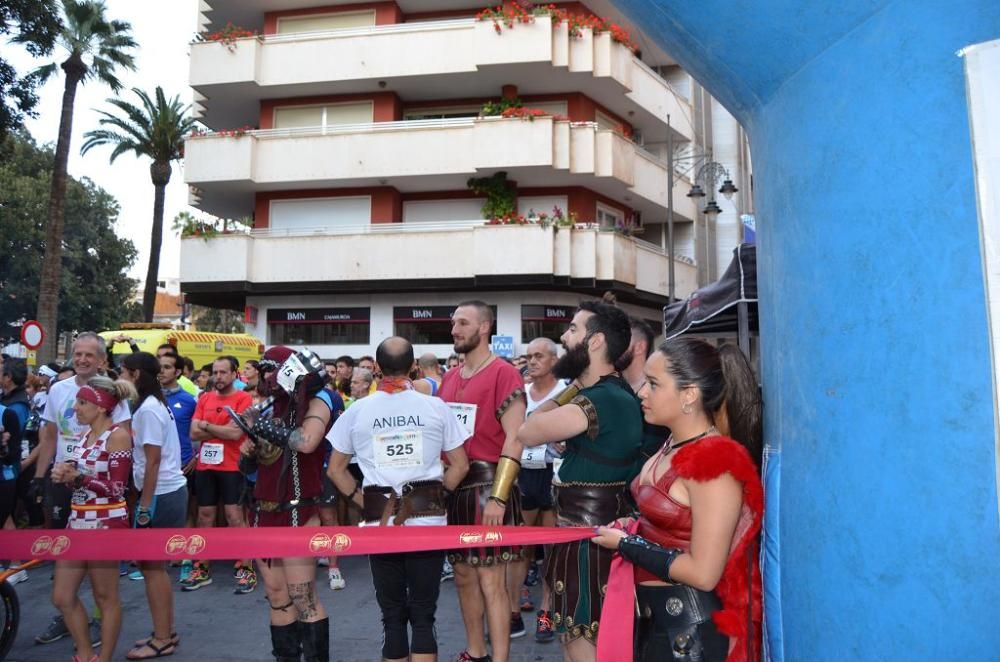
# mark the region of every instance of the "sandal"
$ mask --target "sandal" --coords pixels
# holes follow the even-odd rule
[[[150,640],[130,650],[126,656],[130,660],[140,660],[158,658],[173,655],[178,645],[171,640],[162,646],[157,646],[152,638]],[[144,654],[145,648],[152,652],[152,654]]]
[[[134,648],[141,647],[155,639],[155,632],[151,632],[149,636],[135,641],[134,644]],[[170,642],[177,646],[179,645],[179,636],[177,632],[170,633]]]

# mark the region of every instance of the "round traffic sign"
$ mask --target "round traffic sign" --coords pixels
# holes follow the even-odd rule
[[[30,350],[36,350],[41,347],[45,337],[44,331],[40,323],[33,320],[29,320],[22,325],[21,332],[21,343]]]

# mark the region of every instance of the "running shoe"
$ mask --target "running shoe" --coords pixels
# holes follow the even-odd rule
[[[257,584],[257,576],[255,570],[250,566],[241,567],[237,575],[237,582],[234,591],[235,594],[247,594],[253,592]]]
[[[529,612],[534,611],[534,605],[532,601],[529,589],[526,587],[522,587],[521,589],[519,605],[520,605],[520,610],[524,612]]]
[[[35,642],[39,644],[46,644],[54,642],[69,635],[69,631],[66,626],[62,615],[57,615],[52,618],[50,623],[44,631],[35,637]]]
[[[123,577],[127,576],[129,572],[127,563],[123,561],[120,561],[119,566],[119,577]]]
[[[318,557],[317,561],[317,565],[320,567],[328,567],[329,565],[329,557]]]
[[[26,570],[23,569],[19,571],[14,573],[7,578],[7,582],[12,585],[14,585],[28,580],[29,578],[28,574]]]
[[[95,618],[89,622],[89,633],[91,641],[91,646],[94,648],[101,646],[102,642],[101,623],[101,619]]]
[[[526,631],[523,619],[520,613],[512,613],[511,617],[510,632],[510,638],[514,639],[522,637],[526,635]]]
[[[192,561],[188,560],[185,560],[181,562],[179,577],[179,583],[184,584],[189,577],[192,571]]]
[[[128,573],[129,580],[136,581],[140,581],[144,579],[144,575],[142,573],[140,569],[135,569]]]
[[[524,582],[524,586],[531,587],[536,586],[539,581],[538,563],[531,563]]]
[[[330,568],[328,572],[329,584],[331,590],[341,590],[346,587],[346,583],[339,568]]]
[[[204,586],[210,585],[212,581],[211,573],[207,566],[199,564],[195,564],[188,578],[181,586],[182,591],[194,591]]]
[[[537,617],[535,637],[536,642],[543,643],[551,642],[556,637],[553,628],[553,624],[550,611],[540,610],[537,613]]]
[[[441,576],[441,581],[442,583],[446,581],[454,579],[454,570],[452,564],[446,559],[443,564]]]

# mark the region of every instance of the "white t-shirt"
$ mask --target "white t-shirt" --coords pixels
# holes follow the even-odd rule
[[[443,476],[441,453],[459,448],[470,435],[459,423],[449,407],[439,398],[408,390],[393,394],[380,391],[356,401],[340,416],[326,437],[336,451],[356,456],[363,475],[365,486],[374,485],[392,487],[399,496],[405,483],[414,481],[441,480]],[[406,525],[445,525],[447,516],[407,518]]]
[[[546,468],[540,463],[551,464],[560,456],[553,449],[551,444],[525,448],[522,454],[522,468],[542,469]],[[561,393],[567,386],[566,380],[556,380],[555,384],[549,392],[536,401],[532,398],[538,394],[533,391],[533,384],[526,386],[526,418],[541,405]]]
[[[153,396],[148,396],[132,416],[133,439],[135,444],[133,455],[133,476],[136,486],[139,490],[143,489],[146,461],[143,445],[155,445],[161,447],[161,457],[155,491],[155,496],[171,493],[186,485],[186,479],[181,469],[181,449],[175,422],[171,411]]]
[[[41,419],[56,426],[56,452],[54,462],[62,462],[73,456],[76,445],[89,429],[89,426],[79,424],[75,416],[74,407],[77,394],[81,386],[74,377],[57,382],[50,388],[47,403]],[[112,412],[113,423],[123,423],[131,418],[126,402],[120,402]]]

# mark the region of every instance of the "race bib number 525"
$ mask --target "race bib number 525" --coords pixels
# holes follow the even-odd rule
[[[403,468],[421,466],[423,462],[423,446],[422,431],[401,431],[392,433],[378,434],[373,437],[374,460],[377,466],[381,469]]]

